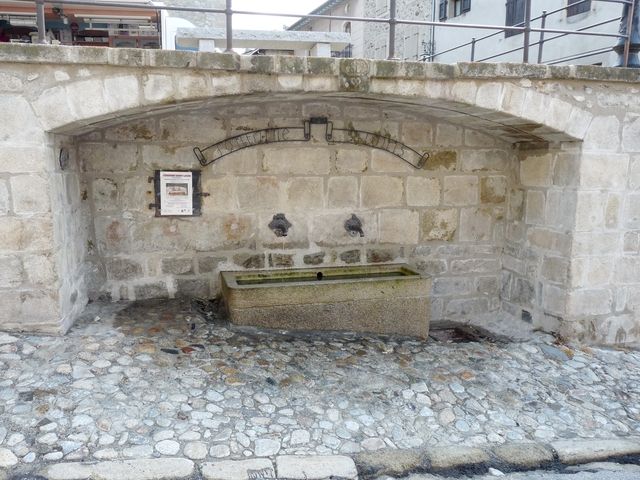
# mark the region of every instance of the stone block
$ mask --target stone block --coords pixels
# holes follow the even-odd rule
[[[155,119],[140,119],[142,120],[133,121],[107,129],[104,133],[105,139],[109,141],[121,142],[138,141],[151,141],[159,139]]]
[[[269,259],[269,266],[277,268],[279,267],[284,268],[289,268],[294,266],[294,256],[290,254],[270,253],[268,257]]]
[[[203,200],[203,210],[206,212],[227,212],[237,210],[238,204],[236,193],[236,184],[234,176],[217,176],[213,177],[205,176],[202,180],[202,191],[210,195]]]
[[[265,264],[265,258],[264,254],[239,253],[233,256],[233,262],[237,265],[244,268],[249,269],[255,269],[264,268]]]
[[[507,186],[507,179],[503,176],[490,176],[480,178],[480,199],[481,203],[499,204],[506,202]]]
[[[337,207],[357,207],[359,194],[358,181],[357,177],[332,177],[328,180],[327,203],[328,207],[332,208]]]
[[[461,242],[468,241],[478,242],[487,241],[491,239],[493,220],[492,210],[489,208],[462,208],[460,214],[459,239]]]
[[[50,93],[57,96],[53,98],[45,98],[46,91],[31,105],[23,96],[12,94],[0,95],[0,104],[4,112],[11,112],[0,125],[0,138],[4,142],[8,142],[25,147],[32,146],[40,147],[47,144],[43,126],[52,128],[74,119],[73,113],[69,112],[66,99],[61,91],[63,87],[59,87],[60,90],[55,90]],[[34,110],[39,117],[35,117]]]
[[[491,147],[496,145],[496,141],[495,138],[480,132],[473,130],[465,130],[464,137],[464,142],[466,146],[475,147]]]
[[[577,186],[580,180],[581,156],[579,153],[560,153],[556,155],[553,176],[553,184],[559,186]]]
[[[359,478],[355,463],[350,457],[344,456],[304,456],[296,455],[294,456],[280,456],[276,457],[276,467],[279,478],[293,479],[320,480],[328,478],[355,479]]]
[[[166,283],[162,281],[157,281],[148,283],[134,286],[134,292],[136,300],[146,299],[161,298],[168,298],[169,295]]]
[[[382,150],[373,150],[371,153],[372,156],[371,161],[371,171],[378,173],[410,173],[416,169],[406,162],[394,155]]]
[[[640,155],[635,155],[631,157],[629,170],[628,181],[628,185],[629,189],[636,190],[640,189]]]
[[[130,211],[147,212],[149,203],[154,203],[153,185],[147,182],[147,178],[136,176],[125,180],[123,189],[122,190],[121,200],[122,208],[126,211]]]
[[[545,223],[545,195],[543,191],[528,190],[526,194],[526,222],[529,224],[541,225]]]
[[[260,215],[258,222],[258,237],[261,243],[264,248],[282,250],[282,249],[303,248],[308,248],[310,236],[309,233],[309,220],[307,212],[300,211],[292,213],[286,212],[285,216],[291,225],[286,236],[277,236],[274,231],[269,228],[269,224],[273,221],[274,214],[268,213]]]
[[[361,262],[361,250],[347,250],[349,251],[342,252],[339,256],[341,261],[347,264],[353,264]]]
[[[382,263],[386,263],[395,261],[399,261],[402,256],[402,250],[397,249],[379,248],[373,249],[368,249],[366,253],[366,260],[368,264]]]
[[[364,148],[353,149],[341,148],[337,150],[335,163],[336,169],[338,173],[364,173],[368,168],[368,163],[372,152],[368,149]]]
[[[189,115],[174,115],[161,119],[159,123],[159,127],[160,135],[163,141],[182,143],[192,143],[208,145],[223,140],[226,136],[226,130],[222,119],[217,118],[210,114],[206,115],[193,113]]]
[[[53,237],[53,226],[50,218],[34,217],[25,218],[11,217],[3,217],[0,223],[0,237],[2,241],[0,244],[0,251],[22,251],[51,250],[54,244]]]
[[[190,257],[186,258],[162,258],[162,273],[176,275],[185,275],[194,273],[193,263],[193,259]]]
[[[301,147],[297,148],[279,148],[275,149],[267,148],[263,150],[264,158],[263,156],[262,167],[263,172],[271,174],[278,174],[321,175],[329,174],[333,151],[328,148],[316,147],[318,148]]]
[[[640,283],[640,257],[636,256],[623,256],[616,261],[615,272],[615,276],[614,278],[617,283],[624,283],[635,284]]]
[[[509,156],[507,152],[503,150],[489,150],[476,149],[472,150],[464,150],[461,154],[461,169],[466,172],[486,172],[490,171],[503,172],[508,169],[509,161]]]
[[[379,241],[382,243],[415,244],[418,242],[419,230],[419,216],[418,212],[412,210],[396,209],[391,210],[381,210],[379,214]]]
[[[487,298],[465,298],[461,299],[453,299],[446,302],[445,313],[445,318],[462,319],[469,318],[474,315],[486,313],[489,311],[489,304]]]
[[[626,228],[633,229],[640,229],[640,192],[638,193],[629,193],[626,198],[625,208],[624,213],[624,224]]]
[[[143,272],[142,267],[138,261],[125,258],[114,258],[104,260],[107,273],[107,277],[111,280],[127,280],[139,277],[141,277]]]
[[[12,255],[8,256],[3,254],[0,258],[0,288],[12,288],[20,286],[23,283],[24,275],[23,265],[20,257]]]
[[[134,171],[137,167],[139,154],[141,150],[140,146],[133,144],[112,144],[84,143],[79,145],[79,158],[83,166],[85,172],[125,173]],[[153,158],[153,152],[149,152],[149,156]],[[154,150],[162,147],[153,146]],[[149,145],[145,150],[153,147]]]
[[[404,190],[402,178],[385,176],[364,176],[361,180],[361,198],[362,206],[375,208],[389,206],[400,206],[402,203]]]
[[[294,178],[289,180],[287,187],[287,192],[288,204],[293,209],[299,209],[306,210],[323,208],[324,204],[324,182],[322,177],[305,177],[303,178]]]
[[[91,463],[60,463],[48,466],[45,471],[48,479],[53,480],[63,480],[97,478],[104,480],[121,480],[128,479],[151,480],[164,480],[168,479],[179,480],[185,480],[192,477],[195,471],[195,465],[191,460],[180,458],[155,458],[151,459],[142,459],[106,461]]]
[[[622,235],[616,232],[578,232],[573,235],[573,253],[578,256],[583,255],[606,255],[617,251],[621,245]]]
[[[33,214],[49,212],[50,208],[49,188],[46,179],[38,175],[18,175],[10,178],[11,192],[12,196],[13,210],[15,214]]]
[[[215,175],[230,174],[257,174],[259,161],[262,157],[262,152],[258,149],[246,148],[248,149],[243,149],[216,161],[207,167],[211,169],[211,173]]]
[[[473,279],[469,277],[440,277],[433,280],[432,292],[434,295],[455,296],[467,295],[473,292]]]
[[[474,176],[446,176],[444,179],[444,205],[476,205],[478,202],[478,178]]]
[[[458,161],[458,155],[456,151],[452,150],[442,150],[440,151],[431,151],[423,168],[423,169],[431,171],[452,171],[456,170]]]
[[[429,123],[406,121],[402,123],[401,140],[404,143],[411,146],[431,146],[433,143],[433,125]]]
[[[525,190],[519,189],[511,189],[509,195],[508,218],[512,220],[522,220],[524,217],[525,195]]]
[[[561,463],[572,465],[592,462],[603,461],[614,458],[627,456],[630,457],[640,455],[640,442],[636,439],[632,438],[604,439],[575,440],[559,440],[551,443],[551,446],[556,452]]]
[[[591,188],[613,189],[617,190],[624,189],[626,185],[629,171],[629,155],[612,154],[604,152],[597,154],[583,153],[581,157],[579,174],[580,176],[580,184],[582,187]]]
[[[620,122],[616,116],[599,116],[593,118],[584,138],[584,151],[606,151],[613,152],[617,151],[620,144]]]
[[[435,178],[416,177],[411,176],[407,178],[406,194],[407,200],[407,205],[412,206],[436,206],[440,204],[441,187],[439,179]]]
[[[92,183],[92,194],[95,212],[101,212],[110,211],[119,209],[118,202],[118,186],[116,182],[109,178],[97,178]]]
[[[3,144],[2,149],[2,162],[0,162],[0,172],[13,173],[26,173],[47,171],[51,169],[50,162],[51,151],[45,146],[38,147],[25,145],[17,147],[8,146]]]
[[[564,315],[566,310],[566,305],[567,291],[563,288],[549,284],[544,284],[542,292],[542,306],[545,311],[553,314]]]
[[[110,110],[116,112],[134,108],[140,105],[140,87],[138,77],[134,75],[119,75],[115,76],[104,78],[104,88],[105,98]]]
[[[599,192],[585,192],[581,191],[577,193],[577,200],[575,226],[576,230],[583,231],[587,231],[604,227],[604,216],[607,199],[607,194]]]
[[[600,315],[612,312],[613,302],[612,292],[608,289],[588,289],[586,290],[576,290],[569,292],[567,300],[567,313],[570,315]]]
[[[306,265],[320,265],[325,262],[324,261],[326,254],[325,252],[319,252],[315,253],[304,255],[303,259],[303,263]]]
[[[543,187],[552,185],[553,171],[553,158],[551,154],[530,154],[525,159],[520,162],[520,181],[523,186],[534,186]]]
[[[457,209],[431,209],[423,211],[421,219],[421,240],[424,241],[438,240],[443,241],[452,241],[458,228],[458,213]]]
[[[604,214],[604,223],[606,228],[612,229],[617,228],[619,224],[620,216],[621,196],[618,194],[610,193],[607,198]]]
[[[169,75],[155,74],[148,74],[143,80],[142,85],[142,89],[145,100],[149,103],[155,104],[157,103],[168,102],[175,99],[175,90],[173,77]]]
[[[543,257],[542,269],[541,272],[543,277],[551,281],[565,285],[568,279],[569,263],[568,259],[562,257],[548,256]]]
[[[378,237],[378,224],[376,212],[360,211],[355,212],[319,214],[311,219],[311,229],[309,234],[309,238],[318,245],[323,247],[326,246],[350,245],[376,242]],[[352,213],[354,214],[361,220],[364,237],[357,236],[351,236],[345,228],[345,222],[350,218]]]
[[[8,185],[6,181],[0,178],[0,216],[4,216],[9,212],[11,207],[10,203],[9,194],[9,190]]]
[[[209,298],[211,297],[211,292],[208,279],[190,278],[176,278],[176,294],[180,296],[190,297]]]
[[[626,253],[638,253],[640,250],[640,231],[631,231],[629,232],[625,232],[624,236],[623,251]]]
[[[461,127],[449,124],[442,123],[437,125],[436,131],[435,142],[436,146],[440,147],[444,146],[449,147],[456,147],[462,145],[462,136],[464,131]]]
[[[35,255],[27,255],[23,256],[23,265],[27,280],[31,285],[38,286],[50,286],[56,283],[57,278],[55,260],[51,255]]]
[[[622,133],[622,147],[625,152],[640,152],[640,114],[628,112],[625,116]]]
[[[258,209],[272,209],[282,207],[286,205],[286,182],[276,177],[259,176],[257,177],[242,177],[237,180],[238,184],[237,186],[238,200],[240,208],[253,210]]]
[[[451,273],[456,275],[471,274],[477,273],[481,274],[494,273],[500,270],[500,265],[498,260],[494,258],[475,258],[477,259],[451,260]]]
[[[257,458],[246,460],[230,460],[211,463],[203,463],[201,468],[204,479],[209,480],[250,480],[255,478],[268,479],[276,479],[276,474],[272,462],[266,458]]]
[[[219,257],[206,256],[204,257],[197,258],[198,270],[199,273],[209,273],[214,272],[219,269],[219,265],[225,261],[225,258]]]
[[[141,146],[123,144],[119,144],[117,149],[123,146],[128,147],[127,155],[132,155],[137,152],[140,152],[144,166],[154,170],[172,170],[201,169],[202,167],[193,152],[193,147],[189,146],[182,146],[178,144],[167,144],[163,145],[149,144],[139,145]],[[132,157],[123,159],[124,165],[114,167],[121,171],[127,168],[127,163],[132,171],[136,168],[137,158]],[[132,150],[135,146],[135,151]]]
[[[494,448],[493,452],[500,461],[512,466],[529,470],[546,466],[551,464],[554,460],[553,452],[548,448],[542,445],[533,443],[524,443],[520,444],[514,443],[508,443]]]
[[[546,190],[545,212],[546,224],[564,230],[571,230],[574,226],[577,198],[575,191],[557,190]]]

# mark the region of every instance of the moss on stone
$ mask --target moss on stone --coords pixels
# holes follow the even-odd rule
[[[431,152],[428,158],[423,167],[426,170],[455,170],[457,162],[457,155],[456,151],[448,150],[442,151]]]

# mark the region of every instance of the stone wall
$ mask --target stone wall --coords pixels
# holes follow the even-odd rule
[[[506,197],[516,160],[509,146],[481,133],[374,104],[344,106],[336,102],[285,102],[276,104],[252,105],[149,118],[93,132],[78,139],[78,149],[95,227],[95,265],[104,264],[107,277],[99,292],[117,300],[180,295],[210,296],[218,293],[218,273],[220,269],[279,268],[409,261],[433,277],[433,319],[454,318],[499,309],[498,290]],[[313,126],[313,142],[255,147],[236,152],[202,169],[202,189],[211,196],[204,198],[202,218],[156,218],[147,205],[153,202],[152,185],[147,181],[155,169],[200,169],[192,150],[247,131],[272,126],[299,126],[302,118],[327,114],[336,126],[390,134],[417,149],[433,152],[424,170],[417,170],[389,153],[361,146],[328,145],[324,138],[324,125]],[[288,236],[279,238],[267,227],[275,213],[284,213],[293,225]],[[344,229],[344,222],[354,213],[363,221],[365,237],[351,238]]]

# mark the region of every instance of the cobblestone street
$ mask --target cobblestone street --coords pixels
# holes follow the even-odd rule
[[[40,465],[48,462],[182,456],[195,460],[237,459],[292,454],[352,454],[381,449],[457,445],[485,447],[510,442],[548,442],[560,439],[627,436],[640,434],[640,352],[591,348],[574,349],[553,343],[553,337],[534,333],[527,341],[451,343],[383,338],[345,334],[301,335],[233,329],[219,323],[206,323],[186,302],[177,301],[91,306],[87,314],[65,337],[0,334],[0,466]]]

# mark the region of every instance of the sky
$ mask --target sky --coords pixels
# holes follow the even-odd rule
[[[324,0],[233,0],[233,9],[260,12],[306,14],[326,1]],[[283,30],[284,25],[292,25],[298,19],[291,17],[275,17],[234,15],[233,20],[234,28],[241,29],[270,30]]]

